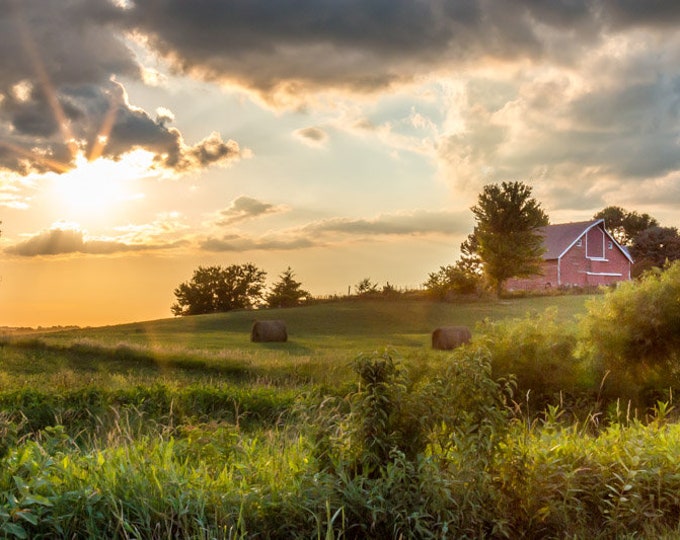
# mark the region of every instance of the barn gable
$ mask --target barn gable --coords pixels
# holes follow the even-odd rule
[[[630,268],[633,262],[627,250],[619,244],[605,228],[603,219],[550,225],[541,228],[537,231],[544,237],[543,245],[545,249],[541,274],[530,278],[514,278],[507,281],[507,290],[527,290],[544,288],[578,286],[582,287],[604,285],[630,279]]]

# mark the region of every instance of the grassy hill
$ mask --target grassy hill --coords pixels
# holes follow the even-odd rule
[[[111,326],[63,331],[44,335],[43,339],[50,343],[72,343],[83,339],[110,346],[122,343],[189,351],[234,348],[253,350],[271,347],[294,354],[331,349],[343,349],[350,352],[389,345],[406,348],[428,346],[431,331],[438,326],[449,324],[466,325],[473,329],[485,319],[495,320],[503,318],[523,317],[530,313],[539,313],[551,307],[557,308],[560,320],[567,324],[573,322],[576,315],[584,312],[584,304],[590,296],[582,295],[510,299],[498,301],[492,300],[452,303],[437,303],[413,300],[351,300],[325,303],[289,309],[270,309],[255,311],[242,311],[141,322]],[[255,318],[266,319],[285,319],[290,339],[287,344],[272,345],[252,344],[248,340],[251,325]]]
[[[26,388],[58,391],[97,387],[122,390],[131,386],[159,383],[182,387],[194,384],[232,383],[256,385],[268,383],[298,388],[313,384],[336,386],[354,376],[348,366],[357,355],[389,347],[406,358],[430,350],[430,332],[439,325],[449,324],[466,324],[477,334],[484,329],[477,326],[484,320],[521,317],[555,307],[563,324],[572,324],[578,314],[583,312],[588,296],[562,296],[491,301],[481,301],[456,304],[406,300],[360,300],[333,302],[297,308],[245,311],[167,319],[101,327],[83,328],[6,338],[8,346],[0,349],[0,392]],[[251,343],[249,331],[255,317],[265,319],[282,318],[287,324],[290,340],[286,343]]]

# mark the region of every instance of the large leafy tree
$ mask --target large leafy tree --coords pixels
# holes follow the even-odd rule
[[[634,211],[631,212],[617,206],[609,206],[594,215],[594,219],[604,219],[607,230],[612,234],[619,244],[629,246],[632,244],[638,234],[651,227],[655,227],[659,225],[656,219],[645,213],[640,214]]]
[[[294,279],[294,273],[289,266],[279,277],[279,281],[275,283],[266,298],[266,301],[269,307],[291,307],[299,305],[305,301],[309,300],[311,296],[307,291],[301,288],[302,283]]]
[[[264,284],[266,273],[252,264],[248,264],[234,265],[226,267],[217,266],[199,267],[194,273],[191,281],[180,284],[174,291],[177,302],[171,306],[172,313],[176,316],[181,316],[229,311],[235,309],[251,309],[261,302],[264,290]]]
[[[662,267],[668,262],[676,261],[680,259],[680,235],[676,227],[667,227],[653,226],[643,231],[636,236],[630,249],[631,255],[638,265],[645,267]]]
[[[544,249],[538,228],[548,225],[549,219],[539,204],[531,195],[531,188],[522,182],[514,181],[486,185],[478,197],[478,202],[472,209],[476,222],[473,232],[461,246],[464,257],[472,261],[478,259],[488,280],[499,296],[502,292],[505,281],[512,277],[526,277],[540,273]]]

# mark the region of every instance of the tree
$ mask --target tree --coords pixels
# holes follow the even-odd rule
[[[249,309],[255,307],[262,299],[266,273],[252,264],[242,264],[225,267],[217,266],[199,267],[194,273],[191,281],[181,284],[173,291],[178,301],[170,307],[172,312],[175,316],[181,316],[229,311],[235,309]]]
[[[531,197],[531,188],[521,182],[515,181],[483,186],[483,192],[479,195],[477,205],[471,208],[476,221],[473,232],[461,246],[461,250],[471,263],[475,263],[475,255],[480,262],[486,276],[498,295],[502,292],[504,282],[511,277],[527,277],[540,272],[543,252],[542,238],[537,229],[550,223],[548,217],[535,199]]]
[[[643,231],[636,236],[630,249],[630,252],[637,265],[644,268],[655,267],[662,268],[666,263],[680,259],[680,236],[676,227],[667,227],[653,226]]]
[[[365,278],[355,285],[355,291],[357,295],[366,295],[373,294],[378,292],[378,284],[373,282],[372,282],[370,278]]]
[[[437,272],[433,272],[428,275],[428,280],[423,284],[429,295],[439,300],[444,300],[451,294],[471,294],[477,291],[481,276],[469,267],[465,261],[461,259],[453,265],[441,266]]]
[[[301,288],[301,282],[296,281],[293,277],[295,275],[289,266],[279,277],[279,281],[273,285],[271,292],[267,295],[266,300],[269,307],[291,307],[296,306],[310,299],[311,295],[306,291]]]
[[[639,215],[636,211],[630,212],[618,206],[609,206],[594,215],[594,219],[604,219],[607,230],[612,234],[619,244],[627,246],[631,245],[638,234],[651,227],[655,227],[659,225],[656,219],[645,213]]]

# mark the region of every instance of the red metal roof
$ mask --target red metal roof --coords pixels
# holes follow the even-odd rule
[[[539,233],[544,236],[544,246],[547,250],[543,255],[543,260],[557,259],[573,244],[591,228],[601,223],[604,230],[604,219],[586,221],[561,224],[549,225],[538,229]]]

